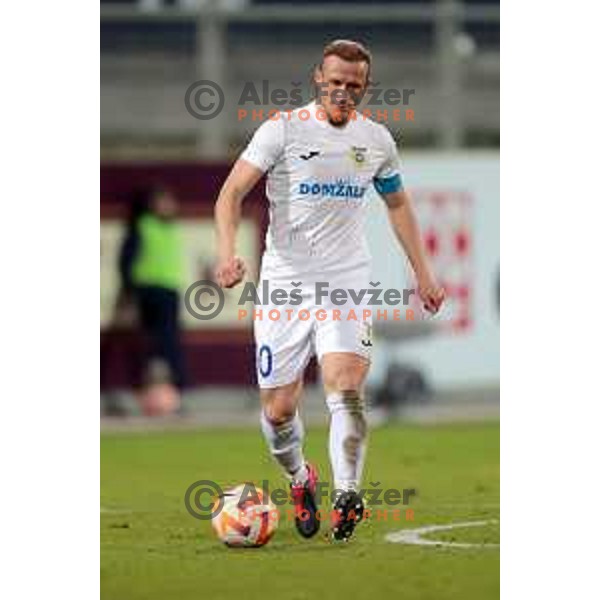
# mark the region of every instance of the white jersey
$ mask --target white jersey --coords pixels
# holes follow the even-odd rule
[[[292,278],[308,278],[324,274],[341,276],[369,269],[370,259],[364,229],[369,199],[368,190],[372,184],[381,193],[391,192],[402,188],[396,145],[387,128],[358,113],[342,127],[332,126],[324,117],[324,110],[314,102],[290,113],[282,112],[277,120],[269,120],[261,125],[241,157],[267,173],[266,193],[270,204],[270,220],[262,266],[263,277]]]

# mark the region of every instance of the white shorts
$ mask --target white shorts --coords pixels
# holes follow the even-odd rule
[[[274,388],[294,382],[301,377],[311,357],[316,354],[319,363],[325,353],[346,352],[356,354],[370,360],[372,349],[371,330],[372,326],[371,307],[367,305],[367,296],[361,301],[354,301],[349,295],[346,301],[331,299],[331,292],[336,289],[346,290],[350,289],[359,290],[369,288],[368,275],[361,271],[339,279],[337,283],[328,279],[328,297],[317,299],[315,284],[302,283],[302,300],[298,304],[299,292],[296,288],[296,302],[288,298],[287,302],[273,303],[272,290],[282,289],[289,293],[294,290],[289,281],[279,282],[269,279],[270,297],[268,303],[254,306],[254,334],[256,346],[256,366],[258,383],[261,388]],[[262,289],[262,280],[257,289]],[[356,282],[348,286],[349,281]]]

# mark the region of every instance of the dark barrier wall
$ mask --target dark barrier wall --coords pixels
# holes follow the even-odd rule
[[[177,195],[184,209],[192,214],[201,207],[211,210],[221,187],[230,169],[230,165],[219,163],[212,164],[186,163],[172,164],[162,162],[156,163],[125,164],[121,163],[105,163],[101,165],[100,174],[101,210],[103,215],[123,214],[133,193],[137,190],[156,185],[161,185],[172,189]],[[267,220],[266,202],[264,196],[263,186],[258,185],[249,195],[244,204],[244,210],[256,210],[262,213],[265,225]]]

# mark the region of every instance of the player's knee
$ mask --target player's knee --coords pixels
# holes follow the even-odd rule
[[[295,410],[286,405],[272,404],[264,407],[264,414],[273,425],[281,425],[292,420],[295,415]]]
[[[346,354],[342,356],[325,356],[323,363],[323,378],[325,387],[328,391],[335,392],[358,392],[362,387],[365,378],[368,372],[369,362],[358,356]]]
[[[337,391],[341,393],[349,392],[350,393],[354,392],[358,393],[362,383],[363,377],[362,373],[356,371],[356,370],[344,367],[333,369],[328,373],[324,375],[324,383],[326,388],[330,390]]]
[[[273,425],[280,425],[293,419],[296,413],[296,404],[293,398],[273,391],[272,393],[263,394],[262,397],[263,410],[266,417]]]

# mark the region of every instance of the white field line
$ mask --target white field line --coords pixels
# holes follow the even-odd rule
[[[427,546],[463,548],[499,547],[499,544],[479,543],[464,543],[427,539],[421,536],[432,533],[442,531],[446,531],[454,529],[472,527],[480,527],[498,521],[492,520],[481,521],[461,522],[442,525],[432,525],[411,529],[407,529],[389,533],[385,537],[386,541],[413,545]]]

